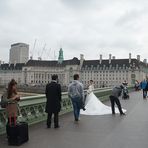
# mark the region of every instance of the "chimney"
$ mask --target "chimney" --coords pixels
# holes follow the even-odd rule
[[[41,61],[43,59],[40,57],[38,57],[38,60]]]
[[[84,55],[82,54],[80,54],[80,70],[82,68],[84,60]]]
[[[115,60],[117,58],[114,56],[112,56],[112,59]]]
[[[100,65],[102,62],[102,54],[100,54]]]
[[[140,55],[137,55],[137,59],[139,63],[140,61]]]
[[[147,63],[147,59],[144,59],[143,61],[146,65]]]
[[[30,56],[30,60],[33,60],[33,56]]]
[[[111,60],[112,56],[113,55],[109,54],[109,64],[111,64]]]
[[[80,54],[80,60],[84,60],[84,55],[82,54]]]
[[[129,63],[131,63],[131,53],[129,53]]]

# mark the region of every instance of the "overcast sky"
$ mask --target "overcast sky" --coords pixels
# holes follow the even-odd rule
[[[118,58],[128,57],[129,52],[131,52],[133,57],[136,57],[137,53],[141,55],[143,59],[148,57],[148,10],[148,0],[0,0],[0,59],[8,62],[9,56],[9,50],[12,43],[20,42],[24,42],[30,44],[30,54],[35,58],[41,55],[42,49],[46,43],[45,51],[43,53],[43,58],[48,59],[54,59],[54,51],[57,57],[59,48],[62,47],[64,51],[64,58],[67,59],[71,58],[75,56],[78,57],[82,52],[85,56],[85,59],[99,59],[99,54],[103,54],[103,58],[108,58],[108,54],[110,53]],[[33,45],[36,38],[36,45],[33,51]]]

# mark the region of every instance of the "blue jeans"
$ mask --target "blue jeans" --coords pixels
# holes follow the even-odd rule
[[[73,107],[75,120],[78,120],[79,119],[81,106],[81,102],[79,98],[73,98],[71,99],[72,101]]]

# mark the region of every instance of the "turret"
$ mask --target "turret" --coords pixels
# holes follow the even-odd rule
[[[59,64],[63,64],[62,63],[64,59],[63,54],[63,49],[61,47],[59,53],[58,62]]]

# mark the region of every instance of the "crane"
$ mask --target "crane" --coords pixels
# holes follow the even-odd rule
[[[44,44],[43,48],[39,57],[38,56],[38,60],[42,60],[42,56],[46,49],[46,44]]]
[[[51,58],[51,47],[50,49],[46,51],[46,58],[49,59]]]
[[[30,59],[33,60],[34,50],[36,46],[36,43],[37,39],[35,39],[34,43],[31,54]]]

